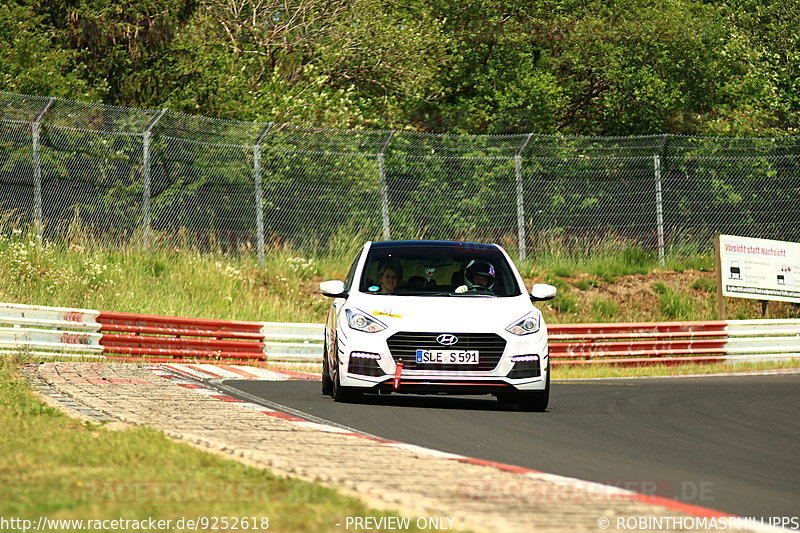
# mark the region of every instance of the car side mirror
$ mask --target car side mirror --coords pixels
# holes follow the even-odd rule
[[[555,286],[547,284],[534,284],[531,291],[531,301],[544,301],[549,300],[555,297],[557,292],[557,288]]]
[[[339,280],[330,280],[320,283],[320,290],[323,295],[328,297],[337,298],[347,298],[347,293],[343,282]]]

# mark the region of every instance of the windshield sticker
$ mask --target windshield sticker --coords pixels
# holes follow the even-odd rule
[[[368,291],[372,292],[376,292],[381,288],[378,286],[373,285],[368,288]]]
[[[402,315],[399,315],[386,312],[379,311],[375,311],[374,313],[373,311],[373,315],[378,316],[386,316],[394,318],[402,318]]]

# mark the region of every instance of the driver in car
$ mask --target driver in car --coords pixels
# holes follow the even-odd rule
[[[486,261],[473,259],[468,262],[464,272],[464,284],[455,289],[455,293],[462,294],[472,290],[491,290],[495,283],[496,279],[496,273],[492,264]]]

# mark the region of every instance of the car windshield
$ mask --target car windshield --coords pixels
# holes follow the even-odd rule
[[[360,291],[369,294],[390,294],[410,296],[507,297],[521,295],[516,278],[504,256],[498,249],[484,246],[472,247],[468,245],[450,246],[406,246],[373,247],[370,251],[360,281]]]

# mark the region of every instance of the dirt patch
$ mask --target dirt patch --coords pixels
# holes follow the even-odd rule
[[[662,321],[717,320],[716,281],[714,272],[687,270],[682,272],[668,271],[659,271],[648,274],[635,274],[618,277],[610,281],[586,274],[570,277],[549,278],[559,287],[559,295],[552,301],[539,306],[549,323]],[[751,319],[762,318],[761,301],[729,298],[726,302],[726,311],[728,319]],[[767,318],[800,318],[800,306],[783,302],[769,302]],[[526,280],[528,284],[545,281],[539,278]]]

